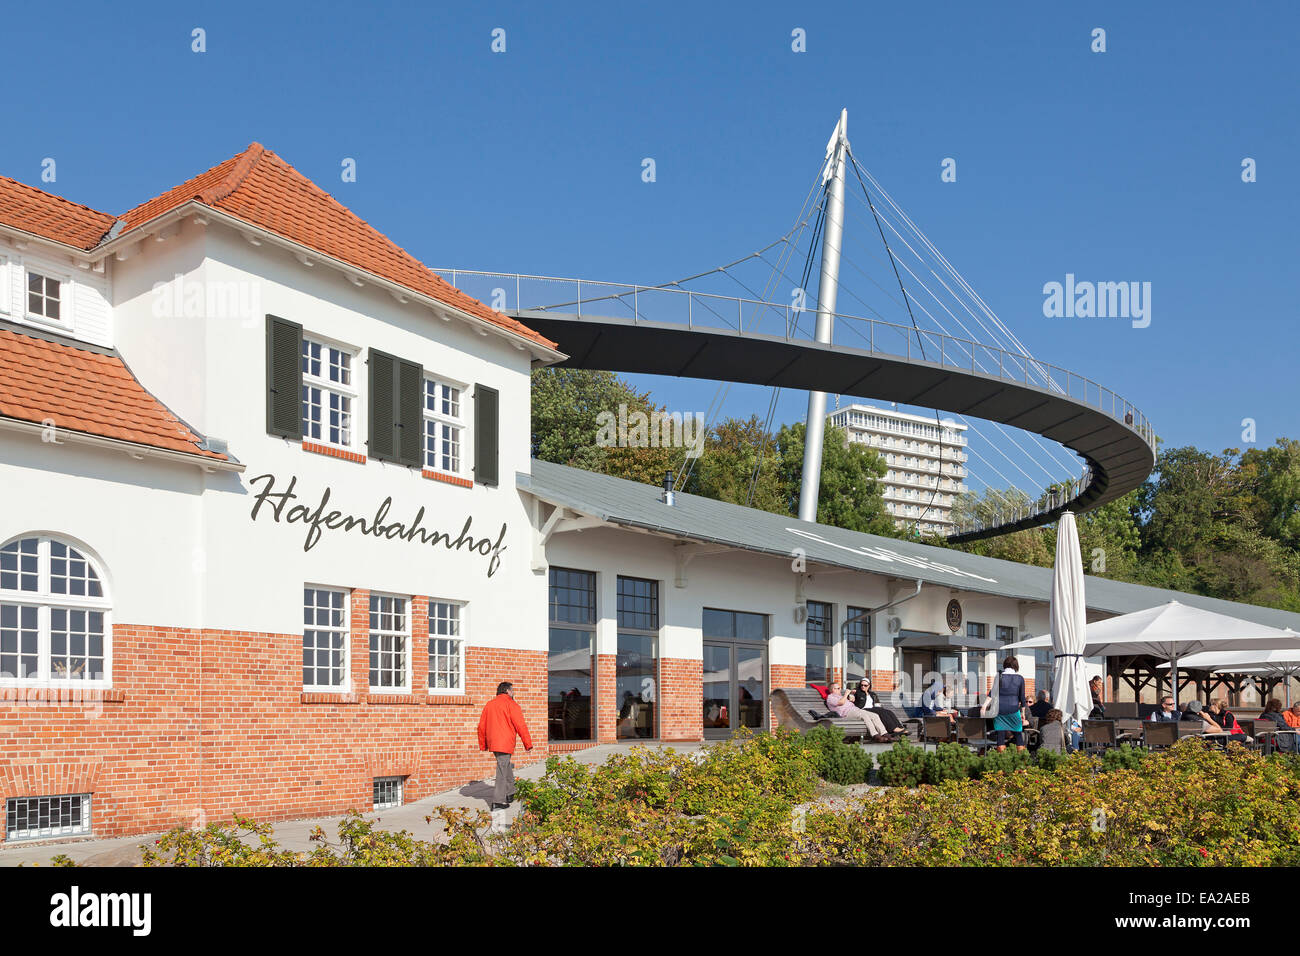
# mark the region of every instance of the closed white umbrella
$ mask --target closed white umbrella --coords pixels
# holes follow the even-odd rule
[[[1296,644],[1295,632],[1263,625],[1172,601],[1161,605],[1090,624],[1086,628],[1085,656],[1114,656],[1147,655],[1170,661],[1175,698],[1177,698],[1179,658],[1205,651],[1288,649]],[[1051,647],[1051,639],[1035,638],[1008,647]]]
[[[1059,521],[1050,602],[1051,643],[1056,663],[1052,693],[1054,706],[1064,715],[1081,721],[1087,717],[1091,709],[1091,698],[1084,671],[1083,658],[1085,650],[1086,610],[1083,573],[1077,528],[1073,513],[1065,512]]]

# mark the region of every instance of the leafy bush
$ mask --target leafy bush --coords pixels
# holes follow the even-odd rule
[[[1110,772],[1098,772],[1102,762],[1081,754],[1050,758],[1054,772],[1033,766],[1022,751],[1009,751],[984,757],[978,779],[958,775],[956,751],[929,755],[929,770],[941,783],[916,787],[927,770],[927,754],[904,742],[881,755],[881,774],[896,786],[873,790],[847,805],[808,804],[816,785],[814,753],[831,744],[778,733],[737,740],[693,754],[648,749],[617,755],[596,767],[565,759],[550,761],[542,779],[524,788],[526,808],[506,834],[484,834],[487,814],[451,809],[439,815],[447,833],[426,843],[404,832],[386,834],[354,814],[340,824],[338,844],[329,843],[318,829],[311,852],[286,851],[271,838],[269,826],[243,818],[193,831],[178,828],[145,852],[146,865],[232,866],[489,865],[909,865],[1300,866],[1300,761],[1289,757],[1263,757],[1233,744],[1225,751],[1190,738],[1157,755],[1126,753],[1112,759]]]
[[[1057,770],[1061,763],[1066,759],[1066,755],[1060,752],[1044,748],[1040,748],[1035,754],[1034,760],[1037,767],[1045,771],[1050,772]]]
[[[1139,768],[1148,756],[1148,752],[1140,748],[1135,748],[1126,743],[1103,751],[1101,758],[1101,767],[1105,772],[1120,769],[1134,770]]]
[[[894,744],[893,748],[878,755],[881,782],[888,786],[913,788],[919,786],[925,775],[927,753],[923,748],[915,746],[903,739]]]
[[[1034,766],[1034,758],[1026,751],[1013,748],[1009,748],[1003,751],[993,749],[986,752],[978,763],[976,776],[983,776],[995,773],[1016,771]]]
[[[979,758],[964,745],[957,743],[941,743],[936,751],[926,754],[923,777],[924,783],[939,784],[946,780],[966,780],[975,773],[979,765]]]
[[[846,742],[841,728],[833,726],[820,726],[801,735],[796,744],[809,756],[818,775],[829,782],[844,785],[863,784],[868,778],[873,765],[872,756],[865,750],[856,744]]]

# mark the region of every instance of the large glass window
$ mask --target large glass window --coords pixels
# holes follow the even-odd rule
[[[868,675],[868,670],[871,636],[871,618],[866,616],[854,621],[855,617],[866,614],[868,609],[859,607],[849,606],[847,610],[846,625],[846,684],[853,689],[860,680]]]
[[[0,683],[109,682],[110,655],[109,606],[100,575],[86,556],[76,549],[54,538],[34,536],[8,542],[0,551]]]
[[[549,573],[548,736],[553,741],[594,740],[594,665],[596,606],[596,575],[592,572],[552,567]]]
[[[831,655],[833,643],[833,607],[828,602],[808,601],[806,605],[807,609],[806,632],[806,682],[828,685],[832,677],[831,662]]]
[[[618,738],[655,738],[657,729],[657,644],[659,624],[658,581],[619,576],[617,583],[617,603],[618,630],[615,680],[618,711],[617,734]]]

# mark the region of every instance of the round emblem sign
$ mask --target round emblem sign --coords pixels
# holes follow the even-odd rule
[[[947,623],[951,631],[955,633],[960,629],[962,622],[962,611],[960,603],[955,599],[951,599],[948,604],[946,611],[946,617]]]

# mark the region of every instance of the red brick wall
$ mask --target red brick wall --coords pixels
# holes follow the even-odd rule
[[[798,665],[770,665],[771,690],[787,688],[803,688],[805,684],[805,667]],[[775,712],[775,708],[769,706],[769,728],[774,729],[779,725]]]
[[[597,684],[594,705],[596,709],[596,731],[598,743],[612,743],[617,741],[617,719],[620,705],[617,699],[616,686],[616,655],[596,654]]]
[[[423,598],[412,602],[412,693],[371,695],[368,688],[368,591],[353,592],[350,695],[303,694],[301,687],[301,635],[152,628],[117,623],[113,630],[113,692],[53,706],[19,690],[0,695],[0,797],[91,791],[95,836],[118,836],[225,818],[235,811],[269,821],[370,809],[373,776],[406,775],[404,797],[409,802],[495,773],[492,757],[478,752],[477,715],[502,679],[515,681],[535,749],[516,756],[516,767],[546,756],[546,653],[470,646],[466,651],[466,695],[452,698],[427,695],[427,608]]]
[[[668,741],[699,741],[703,735],[703,667],[702,660],[662,658],[660,662],[660,682],[657,693],[659,705],[660,739]]]

